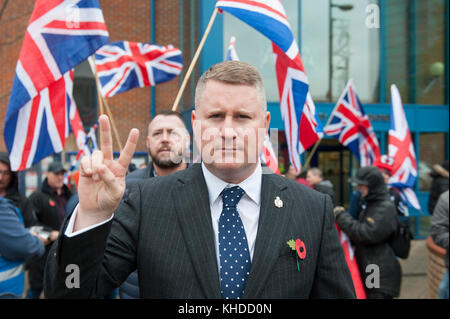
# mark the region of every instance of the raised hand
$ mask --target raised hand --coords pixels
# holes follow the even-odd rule
[[[132,129],[129,134],[126,144],[117,161],[113,160],[113,145],[109,120],[106,115],[99,116],[100,140],[100,149],[93,152],[92,156],[86,156],[81,159],[79,182],[78,186],[79,204],[73,232],[98,223],[108,219],[119,205],[124,193],[126,185],[125,180],[128,166],[134,154],[138,140],[139,132],[137,129]]]

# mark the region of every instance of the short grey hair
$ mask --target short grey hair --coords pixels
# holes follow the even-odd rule
[[[247,63],[239,61],[225,61],[214,65],[207,70],[200,78],[197,84],[195,92],[195,106],[198,106],[208,79],[229,84],[244,85],[255,87],[258,99],[259,99],[264,110],[268,109],[267,108],[266,96],[263,81],[260,72],[253,66]]]
[[[318,167],[313,167],[309,169],[308,168],[308,172],[311,172],[312,174],[320,177],[323,178],[323,174],[321,170],[322,169],[316,168]]]

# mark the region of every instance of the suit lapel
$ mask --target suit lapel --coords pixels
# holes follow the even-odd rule
[[[250,274],[247,280],[246,286],[243,298],[252,299],[257,298],[264,287],[267,278],[274,264],[279,257],[280,249],[284,243],[286,235],[286,230],[291,214],[291,202],[287,196],[283,196],[283,190],[288,186],[284,185],[277,186],[273,181],[268,174],[263,174],[261,196],[261,204],[259,221],[254,254]],[[275,202],[277,195],[282,202],[282,207],[277,207]],[[280,201],[276,203],[280,206]]]
[[[215,250],[209,199],[207,188],[201,169],[201,165],[194,165],[187,170],[185,175],[179,179],[180,184],[172,193],[183,236],[199,281],[205,293],[206,298],[221,298],[220,291],[220,283],[218,273],[216,254]]]

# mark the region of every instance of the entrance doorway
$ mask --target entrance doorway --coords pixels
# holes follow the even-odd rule
[[[349,177],[353,176],[358,168],[359,165],[351,152],[345,147],[340,144],[337,139],[325,139],[322,140],[311,160],[310,167],[317,167],[321,169],[325,180],[329,180],[333,184],[338,204],[343,206],[348,207],[353,189],[351,185],[348,181]],[[306,152],[305,158],[309,157],[309,152]]]

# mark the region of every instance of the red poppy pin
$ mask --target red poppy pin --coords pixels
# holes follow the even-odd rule
[[[306,255],[306,248],[304,242],[299,238],[294,241],[293,239],[292,239],[287,242],[288,246],[293,250],[297,252],[296,257],[297,261],[297,265],[298,271],[300,271],[298,258],[303,259],[301,260],[305,259]]]
[[[55,205],[55,202],[54,201],[50,199],[49,201],[49,205],[52,207],[56,206]]]

